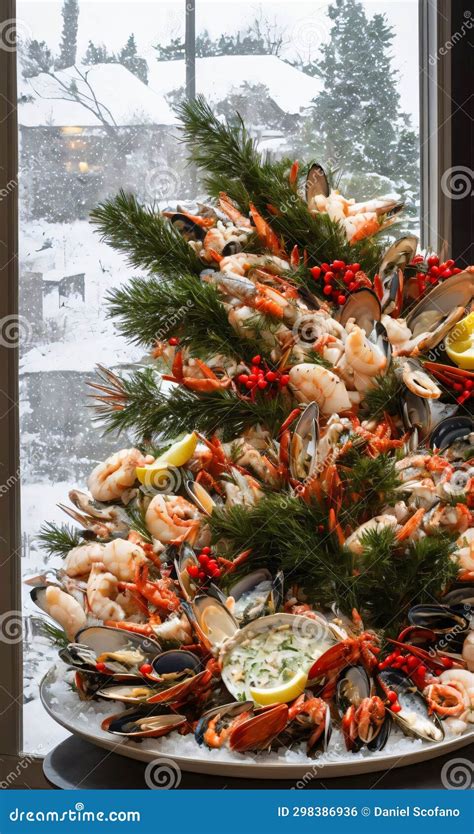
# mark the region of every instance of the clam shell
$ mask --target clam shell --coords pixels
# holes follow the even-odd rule
[[[382,312],[380,303],[375,293],[371,290],[367,288],[362,288],[353,292],[349,297],[341,309],[339,316],[339,322],[345,327],[349,319],[355,319],[355,323],[364,330],[368,337],[373,330],[375,323],[380,320]]]
[[[379,266],[378,273],[382,281],[398,267],[402,268],[408,264],[415,255],[418,243],[418,238],[413,235],[406,235],[396,240],[386,251]]]
[[[298,480],[304,480],[312,476],[317,464],[317,447],[319,440],[319,408],[316,402],[310,402],[302,413],[298,420],[291,439],[289,457],[289,463],[290,473],[292,477]]]

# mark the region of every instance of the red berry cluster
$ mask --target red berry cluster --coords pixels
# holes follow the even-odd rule
[[[345,302],[347,298],[347,294],[357,289],[361,284],[357,276],[360,271],[360,263],[347,264],[341,260],[335,260],[330,264],[324,263],[319,266],[313,267],[309,270],[315,280],[321,280],[323,283],[323,294],[329,298],[337,305],[342,306]]]
[[[216,560],[211,557],[211,548],[206,546],[202,548],[197,558],[199,565],[192,565],[188,566],[187,570],[190,577],[204,582],[208,579],[218,579],[221,575],[221,570]]]
[[[430,256],[425,260],[422,255],[418,255],[413,258],[410,265],[416,266],[419,271],[417,276],[419,292],[420,296],[425,292],[427,284],[435,285],[452,276],[461,272],[462,270],[455,266],[455,261],[451,259],[440,263],[439,257],[435,255]]]
[[[417,657],[409,653],[397,648],[382,661],[378,667],[380,671],[389,667],[399,669],[411,678],[417,687],[421,689],[425,687],[428,670],[427,666]],[[446,657],[439,657],[438,659],[446,669],[452,668],[452,661]]]
[[[250,374],[241,373],[236,380],[249,391],[263,390],[273,386],[273,390],[286,387],[289,381],[289,375],[276,370],[269,370],[262,360],[260,355],[255,355],[251,361]]]

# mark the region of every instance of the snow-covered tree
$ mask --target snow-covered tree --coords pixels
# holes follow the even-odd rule
[[[342,174],[375,171],[391,180],[396,190],[403,195],[409,195],[410,202],[416,201],[418,170],[418,153],[416,136],[411,127],[409,117],[402,110],[397,83],[397,73],[392,64],[391,48],[394,34],[383,13],[368,16],[362,4],[356,0],[333,0],[327,12],[332,24],[329,42],[321,50],[321,58],[313,63],[313,74],[318,74],[324,80],[324,88],[312,106],[309,116],[303,123],[300,138],[301,146],[312,151],[324,165],[338,169]]]
[[[207,29],[196,35],[196,57],[213,57],[225,55],[279,55],[284,42],[284,35],[283,31],[276,22],[261,16],[254,19],[253,23],[245,29],[233,34],[223,33],[218,38],[212,39]],[[183,60],[185,56],[185,44],[180,38],[173,38],[168,45],[155,44],[158,60]]]
[[[64,0],[62,10],[63,23],[61,44],[60,45],[60,53],[55,63],[55,69],[63,69],[72,66],[76,63],[79,5],[78,0]]]
[[[120,51],[116,57],[118,62],[124,66],[144,83],[148,84],[148,68],[146,60],[138,56],[134,34],[132,33],[127,40],[126,44]]]
[[[54,64],[54,60],[52,52],[48,47],[45,41],[40,41],[33,39],[27,42],[21,52],[20,59],[22,67],[22,73],[25,78],[32,77],[42,72],[47,72],[51,70]]]
[[[82,63],[86,65],[90,65],[110,62],[111,58],[104,44],[94,44],[90,39]]]

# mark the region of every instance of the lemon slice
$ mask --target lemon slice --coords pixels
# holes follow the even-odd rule
[[[307,673],[300,669],[289,682],[274,687],[264,689],[252,687],[249,688],[249,694],[257,704],[264,706],[276,703],[285,703],[295,699],[304,691],[307,681]]]
[[[466,370],[474,370],[474,312],[473,312],[456,324],[445,340],[446,352],[452,361],[459,367]]]
[[[160,480],[160,473],[164,473],[170,467],[179,467],[184,465],[190,459],[194,452],[198,442],[198,438],[195,432],[186,435],[180,440],[171,445],[169,449],[161,455],[151,464],[136,468],[136,475],[138,479],[142,484],[147,485],[153,484],[156,479]]]

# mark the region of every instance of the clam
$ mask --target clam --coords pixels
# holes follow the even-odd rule
[[[275,613],[283,598],[283,572],[278,572],[274,579],[271,572],[263,568],[248,574],[229,588],[229,594],[235,601],[232,611],[233,615],[240,625],[245,625],[249,622],[265,615]]]
[[[325,172],[321,165],[315,163],[309,168],[306,179],[305,188],[305,195],[307,203],[310,207],[314,197],[321,195],[325,197],[329,197],[330,189],[329,184]]]
[[[188,478],[185,482],[185,489],[189,498],[201,511],[207,515],[211,515],[216,503],[202,485],[196,481]]]
[[[223,644],[235,634],[239,628],[238,622],[226,607],[217,599],[213,596],[207,594],[195,597],[192,602],[184,602],[182,606],[200,640],[209,651]]]
[[[379,276],[383,284],[389,274],[391,274],[399,268],[404,268],[412,259],[415,255],[418,243],[418,238],[413,235],[407,235],[398,239],[388,248],[384,254],[378,270]]]
[[[205,737],[209,724],[211,720],[217,718],[215,725],[215,731],[217,735],[228,729],[236,717],[247,711],[253,712],[254,706],[254,701],[238,701],[214,707],[203,713],[197,723],[195,731],[195,739],[199,745],[206,744],[210,746],[207,742]]]
[[[364,330],[367,336],[373,331],[376,322],[380,320],[382,311],[380,303],[375,293],[371,290],[367,288],[362,288],[353,292],[349,297],[341,309],[339,316],[339,322],[345,327],[349,319],[354,319],[356,324]]]
[[[396,692],[401,710],[397,713],[392,712],[391,717],[406,735],[428,741],[442,741],[444,737],[444,730],[441,722],[435,714],[429,714],[427,704],[422,694],[412,683],[410,679],[397,669],[390,668],[382,671],[378,674],[378,678],[384,687]]]
[[[187,719],[184,715],[164,713],[139,710],[134,708],[106,718],[101,725],[102,729],[116,735],[132,738],[142,738],[147,737],[156,738],[167,734],[187,723]]]
[[[452,416],[441,421],[432,432],[430,436],[430,446],[442,452],[453,445],[457,441],[467,438],[474,430],[474,418],[467,416]]]
[[[316,467],[317,461],[317,448],[319,440],[319,408],[316,402],[311,402],[304,410],[299,418],[291,439],[289,457],[289,463],[290,473],[293,478],[303,481],[312,476]]]
[[[406,318],[406,323],[415,338],[426,332],[426,337],[419,344],[420,349],[430,349],[439,344],[457,322],[464,317],[466,308],[470,305],[474,296],[474,274],[469,271],[465,271],[452,276],[436,286],[416,304]]]

